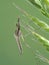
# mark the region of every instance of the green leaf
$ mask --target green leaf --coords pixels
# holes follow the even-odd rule
[[[49,49],[49,40],[48,40],[44,37],[34,31],[33,32],[29,26],[28,25],[28,29],[38,40],[39,41],[45,46],[46,46],[47,49]]]
[[[32,18],[32,19],[34,22],[35,23],[42,28],[48,32],[49,32],[49,25],[43,21],[42,21],[37,18]]]
[[[29,0],[34,5],[40,9],[41,9],[41,3],[39,3],[39,0],[38,0],[38,3],[37,2],[36,0]],[[39,4],[38,3],[39,3]]]
[[[29,0],[32,4],[36,6],[41,12],[42,14],[49,18],[49,1],[47,0]]]

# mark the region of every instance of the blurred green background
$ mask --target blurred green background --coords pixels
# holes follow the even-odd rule
[[[22,42],[23,49],[23,53],[20,57],[19,55],[19,51],[17,46],[16,41],[13,34],[14,34],[15,29],[15,25],[17,21],[17,17],[20,16],[20,18],[23,22],[28,23],[28,20],[30,25],[34,25],[35,24],[32,24],[32,20],[30,24],[30,20],[29,22],[28,18],[24,17],[24,15],[12,5],[13,1],[15,3],[17,3],[15,4],[19,6],[30,14],[36,17],[37,17],[42,20],[47,22],[49,25],[49,19],[47,18],[43,15],[41,13],[36,7],[32,5],[27,3],[26,0],[0,0],[0,65],[49,65],[48,63],[44,62],[38,58],[36,58],[36,57],[32,52],[33,49],[33,51],[39,50],[41,54],[42,54],[47,58],[49,59],[49,53],[46,49],[46,48],[42,46],[43,45],[38,42],[39,41],[36,42],[31,40],[30,37],[31,36],[32,38],[32,35],[29,36],[25,38],[25,42]],[[36,31],[40,32],[39,33],[48,39],[49,39],[49,33],[46,32],[41,29]],[[32,50],[30,49],[26,47],[24,43],[26,43],[30,44],[31,48],[32,46]],[[25,32],[24,34],[26,34],[25,30],[23,31],[22,32],[22,33]],[[37,28],[37,26],[33,26],[36,28]]]

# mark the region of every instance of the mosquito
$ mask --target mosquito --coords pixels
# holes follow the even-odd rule
[[[16,40],[18,47],[20,54],[22,54],[22,46],[20,40],[21,33],[20,28],[20,18],[18,16],[18,22],[16,24],[16,29],[14,33],[14,36]]]
[[[14,36],[16,40],[20,54],[24,53],[23,52],[22,44],[21,43],[20,38],[22,38],[25,43],[25,46],[29,48],[31,48],[29,44],[28,44],[24,41],[24,37],[26,37],[31,34],[30,31],[30,30],[34,30],[34,28],[27,24],[23,23],[24,24],[23,26],[21,21],[21,26],[20,25],[20,17],[18,17],[18,22],[16,24],[16,29],[14,33]],[[28,33],[27,34],[23,36],[20,28],[22,26],[27,32],[28,30]],[[36,39],[31,39],[34,40]],[[33,33],[34,33],[34,32],[33,31]]]
[[[18,22],[16,24],[16,29],[14,33],[14,36],[16,40],[18,47],[20,55],[21,53],[22,55],[23,51],[22,45],[20,41],[20,39],[21,37],[24,42],[24,38],[21,31],[20,26],[20,17],[18,17]],[[26,42],[25,45],[29,48],[31,48],[30,45],[29,46]],[[30,34],[26,34],[25,37],[29,35]],[[25,28],[26,27],[22,26],[23,27]]]
[[[24,53],[23,52],[23,50],[22,45],[20,41],[20,36],[23,40],[24,42],[24,37],[26,37],[30,34],[32,33],[29,33],[24,36],[22,34],[20,27],[20,17],[18,17],[18,22],[16,24],[16,29],[14,33],[14,36],[16,40],[18,47],[20,54]],[[24,27],[21,23],[21,26],[26,30],[27,30],[29,25],[25,25]],[[26,47],[31,48],[30,45],[25,42]],[[26,28],[25,29],[25,27],[26,27]]]

